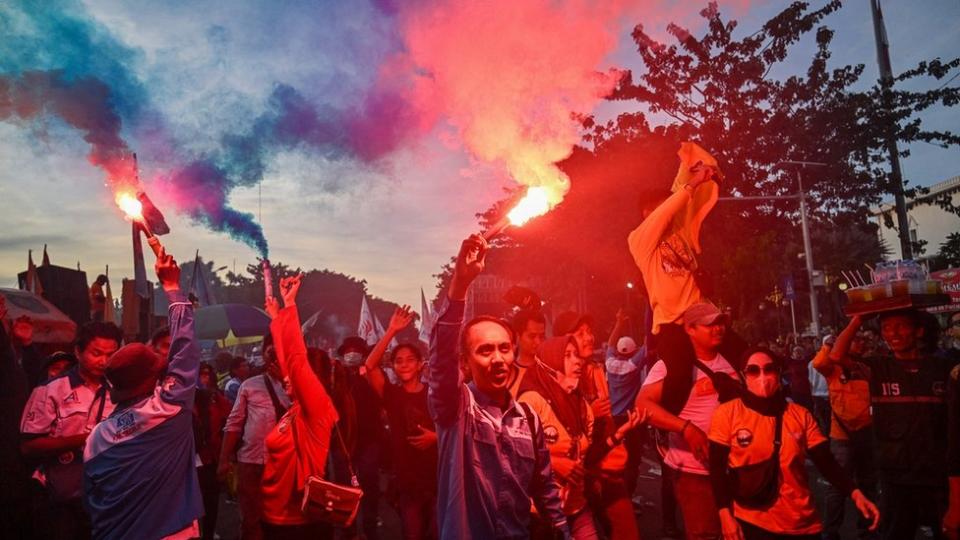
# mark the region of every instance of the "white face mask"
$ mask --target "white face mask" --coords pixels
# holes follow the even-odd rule
[[[347,366],[354,367],[361,365],[363,362],[363,355],[358,352],[349,352],[343,355],[343,361]]]
[[[775,394],[779,387],[778,375],[773,376],[762,374],[758,376],[746,376],[746,387],[751,393],[760,397],[769,397]]]

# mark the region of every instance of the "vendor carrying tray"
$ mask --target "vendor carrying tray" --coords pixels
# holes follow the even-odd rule
[[[913,308],[922,309],[950,303],[950,297],[946,294],[911,294],[909,295],[902,295],[863,302],[849,303],[844,307],[844,311],[848,316],[873,314],[882,312]]]

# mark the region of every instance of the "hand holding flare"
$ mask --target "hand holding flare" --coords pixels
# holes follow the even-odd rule
[[[143,216],[143,205],[136,197],[128,193],[123,193],[118,195],[116,201],[119,207],[124,211],[128,218],[139,224],[147,237],[147,241],[153,251],[158,258],[160,257],[163,247],[156,236],[152,232]]]

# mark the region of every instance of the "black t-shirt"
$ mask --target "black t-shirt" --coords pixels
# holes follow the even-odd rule
[[[948,423],[947,392],[950,373],[956,362],[945,357],[933,355],[914,362],[899,361],[892,357],[881,357],[864,360],[871,368],[871,396],[876,444],[877,468],[885,480],[905,485],[945,486],[947,474],[947,453]]]
[[[354,370],[351,370],[347,376],[348,386],[355,402],[356,418],[356,445],[354,453],[360,452],[371,446],[379,445],[382,441],[383,428],[381,418],[381,400],[365,378]]]
[[[419,426],[427,430],[436,431],[427,406],[427,387],[425,386],[418,392],[412,393],[405,390],[400,386],[387,383],[384,388],[383,400],[390,425],[391,447],[394,457],[394,467],[401,493],[406,492],[417,493],[421,492],[436,493],[437,487],[437,474],[438,452],[436,444],[425,450],[420,450],[407,443],[407,437],[420,434]]]

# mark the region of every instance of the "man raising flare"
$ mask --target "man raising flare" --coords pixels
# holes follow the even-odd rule
[[[161,250],[156,265],[157,276],[168,298],[171,341],[168,357],[161,357],[149,346],[139,343],[127,344],[109,358],[105,372],[111,400],[117,407],[112,414],[94,428],[87,442],[84,454],[84,485],[85,503],[90,513],[94,538],[194,538],[200,535],[198,520],[204,511],[197,477],[192,412],[198,375],[200,353],[193,330],[193,307],[179,288],[180,269],[174,259]]]
[[[474,235],[462,242],[444,306],[431,336],[428,403],[439,437],[438,502],[438,523],[441,538],[450,539],[520,539],[529,537],[531,499],[543,520],[569,534],[550,466],[550,458],[540,423],[531,410],[518,404],[508,391],[509,377],[514,357],[513,331],[508,324],[498,319],[480,316],[463,325],[463,317],[467,288],[483,269],[487,243],[480,235]],[[460,369],[464,362],[473,380],[465,385]]]

